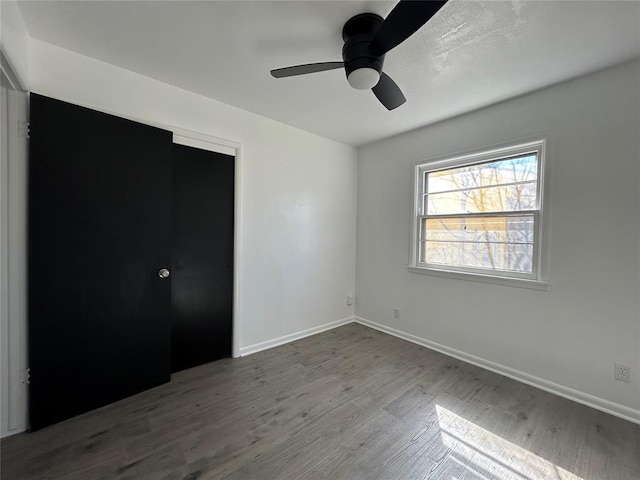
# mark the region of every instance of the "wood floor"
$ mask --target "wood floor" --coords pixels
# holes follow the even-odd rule
[[[2,441],[2,479],[63,479],[67,480],[134,479],[138,480],[255,479],[403,479],[529,479],[636,480],[640,478],[640,426],[594,410],[354,323],[343,327],[244,358],[219,361],[176,374],[171,383],[37,432],[10,437]]]

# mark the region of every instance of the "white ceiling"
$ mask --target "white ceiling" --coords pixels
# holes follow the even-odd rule
[[[121,1],[19,2],[29,33],[33,37],[347,144],[359,145],[425,125],[640,56],[640,2],[596,1],[472,1],[452,0],[415,35],[387,54],[384,69],[404,91],[408,103],[389,113],[369,91],[357,91],[348,86],[343,70],[276,80],[269,75],[270,68],[324,61],[341,61],[341,30],[344,22],[357,13],[371,11],[386,17],[395,1],[157,1],[125,2]]]

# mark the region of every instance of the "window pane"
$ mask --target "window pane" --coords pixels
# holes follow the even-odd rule
[[[432,172],[428,173],[426,191],[432,193],[491,186],[514,183],[527,182],[535,182],[537,178],[537,157],[534,153],[522,156],[496,161]]]
[[[515,217],[509,216],[474,218],[421,219],[421,262],[444,265],[459,266],[525,273],[532,273],[534,226],[534,215],[524,215]]]
[[[521,183],[508,185],[477,188],[459,191],[452,191],[427,195],[427,205],[426,213],[430,215],[441,214],[476,213],[532,210],[536,208],[536,182]]]

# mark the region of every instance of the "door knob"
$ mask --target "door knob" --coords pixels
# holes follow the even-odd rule
[[[164,268],[163,268],[158,271],[158,275],[161,279],[165,279],[169,277],[170,276],[170,272],[168,269]]]

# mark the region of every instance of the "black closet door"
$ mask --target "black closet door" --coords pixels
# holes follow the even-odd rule
[[[158,270],[170,267],[172,136],[169,132],[38,95],[32,94],[30,104],[29,231],[29,305],[29,362],[31,373],[29,410],[31,429],[35,430],[169,381],[170,375],[170,279],[160,279]]]
[[[234,157],[180,145],[174,145],[173,184],[173,211],[172,256],[173,260],[172,283],[172,371],[178,371],[231,355],[232,333],[234,224]]]

